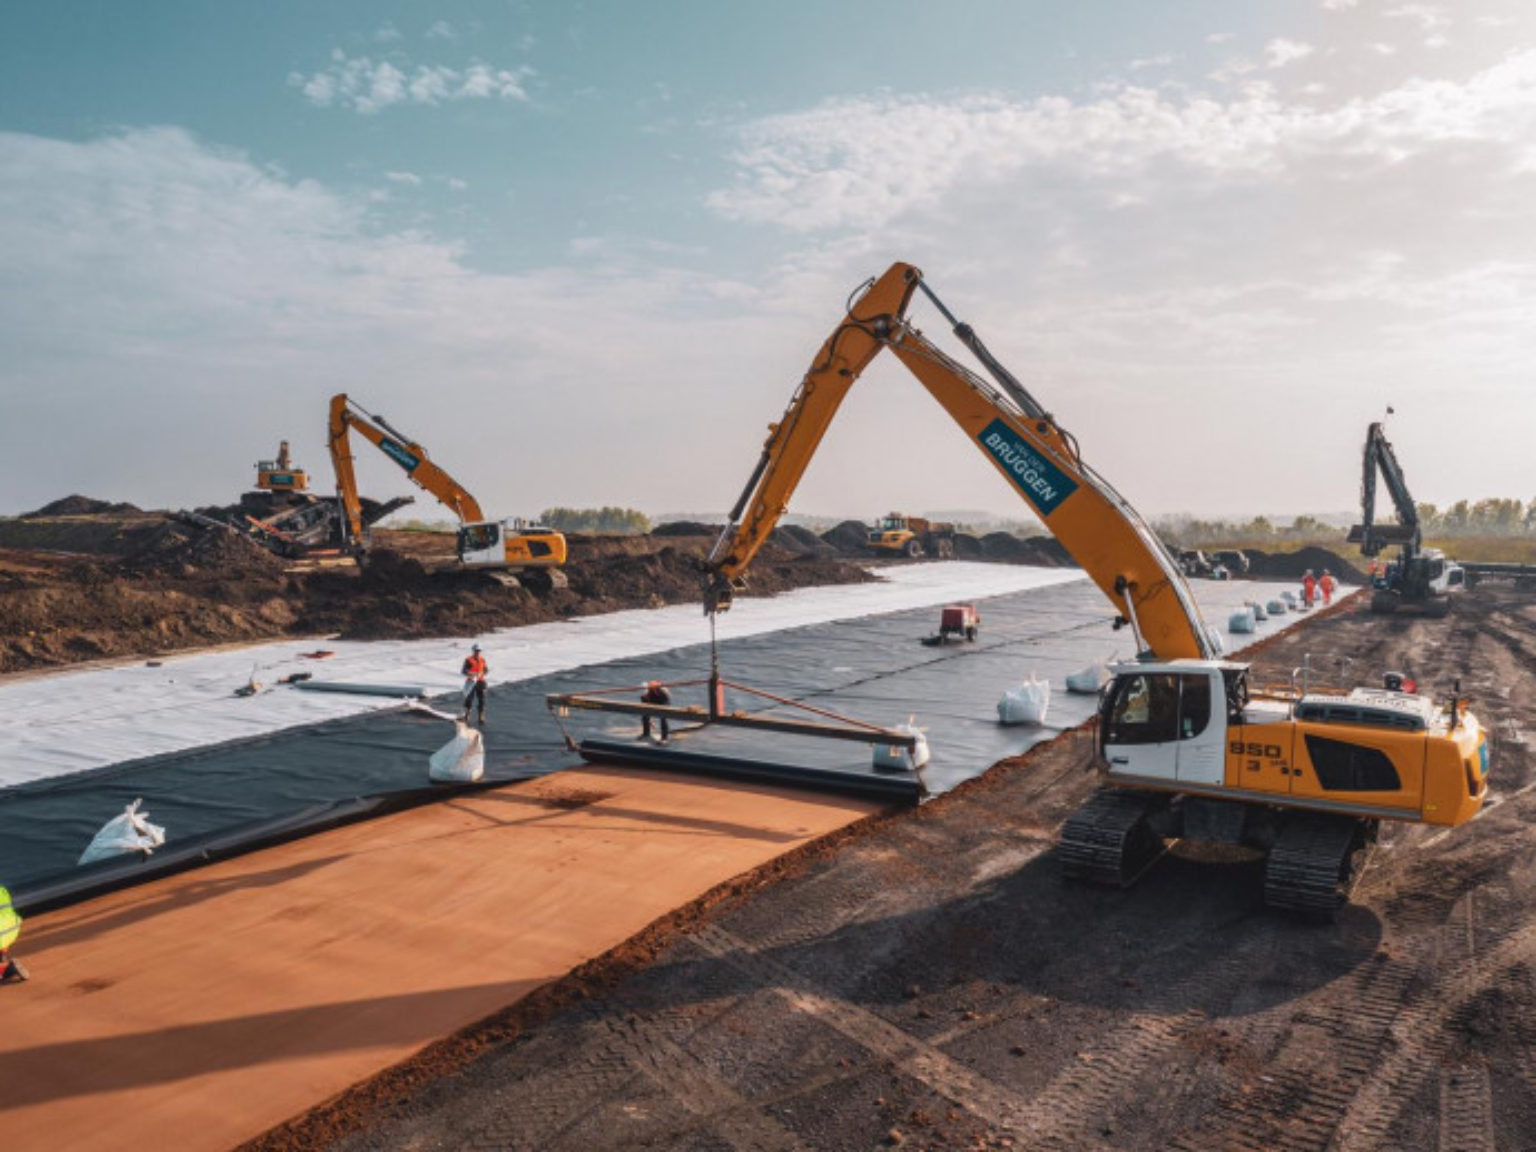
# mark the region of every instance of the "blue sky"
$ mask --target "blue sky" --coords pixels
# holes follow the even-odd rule
[[[896,259],[911,260],[1079,437],[1086,455],[1146,512],[1269,512],[1350,508],[1365,424],[1393,403],[1392,436],[1421,500],[1536,495],[1528,438],[1536,423],[1531,202],[1536,164],[1536,17],[1525,4],[1314,0],[1266,3],[838,3],[92,4],[63,1],[8,10],[0,35],[0,326],[0,446],[8,465],[1,514],[75,491],[172,507],[232,499],[282,437],[323,481],[325,400],[342,390],[414,433],[497,514],[531,513],[551,504],[625,503],[651,511],[724,509],[852,286]],[[850,401],[794,504],[802,512],[869,516],[892,506],[1018,509],[982,459],[894,364],[877,366]],[[411,490],[382,458],[362,470],[376,494]]]

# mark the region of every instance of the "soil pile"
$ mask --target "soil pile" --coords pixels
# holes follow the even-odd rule
[[[141,514],[142,510],[129,502],[112,503],[74,494],[47,504],[38,509],[22,514],[20,519],[33,519],[63,516],[94,515],[128,515]]]
[[[868,554],[867,540],[870,529],[868,525],[856,520],[849,520],[842,522],[833,528],[822,534],[821,539],[835,550],[844,554]]]
[[[791,525],[784,525],[775,529],[769,539],[792,554],[799,556],[832,556],[838,554],[838,549],[825,541],[814,532],[803,527]]]
[[[213,530],[169,522],[143,540],[129,556],[113,567],[113,573],[123,575],[165,575],[184,578],[196,575],[243,581],[266,579],[281,582],[286,565],[285,561],[246,538],[231,531]]]
[[[289,636],[337,635],[353,640],[477,635],[499,628],[619,610],[701,602],[701,564],[711,538],[572,535],[566,588],[509,587],[487,573],[456,569],[453,534],[375,530],[374,547],[365,566],[300,573],[287,571],[284,561],[232,531],[202,528],[160,518],[133,523],[133,538],[113,537],[121,549],[109,557],[0,549],[0,672]],[[748,595],[768,595],[805,586],[874,580],[863,568],[836,557],[798,555],[769,542],[752,568]]]
[[[1258,579],[1300,579],[1307,570],[1319,577],[1325,568],[1343,584],[1360,585],[1367,583],[1366,575],[1339,554],[1319,547],[1306,547],[1294,552],[1271,554],[1252,549],[1246,550],[1250,558],[1249,576]]]
[[[723,526],[718,524],[713,525],[695,521],[673,521],[656,525],[649,535],[660,537],[718,536]]]
[[[1063,567],[1074,566],[1075,562],[1060,543],[1051,537],[1040,536],[1024,539],[1005,532],[995,532],[982,537],[978,544],[983,559],[1045,567]]]

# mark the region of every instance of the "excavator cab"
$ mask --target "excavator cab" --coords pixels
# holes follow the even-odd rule
[[[559,531],[540,525],[529,525],[517,520],[504,521],[484,521],[464,524],[459,528],[457,550],[460,563],[466,568],[504,568],[509,566],[556,569],[566,562],[567,552],[565,537]]]

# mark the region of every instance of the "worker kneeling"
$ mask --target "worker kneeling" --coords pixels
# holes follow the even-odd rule
[[[643,704],[668,705],[672,704],[672,697],[667,687],[657,680],[647,681],[646,690],[640,698]],[[667,716],[658,716],[659,726],[659,742],[666,743],[669,739],[669,722]],[[642,730],[639,739],[650,739],[652,734],[652,716],[647,714],[642,717]]]

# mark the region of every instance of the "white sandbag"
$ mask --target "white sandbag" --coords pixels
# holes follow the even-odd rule
[[[1280,616],[1285,614],[1287,610],[1286,603],[1280,599],[1273,599],[1268,602],[1266,606],[1269,614],[1273,616]]]
[[[471,782],[480,779],[484,772],[484,751],[482,734],[461,720],[455,719],[456,736],[432,755],[429,762],[429,779],[439,782]]]
[[[929,748],[924,733],[910,722],[897,726],[895,730],[903,734],[910,734],[916,737],[915,747],[911,749],[886,745],[875,745],[873,752],[873,765],[875,769],[891,771],[913,771],[926,765],[929,760]]]
[[[1254,603],[1249,606],[1254,616],[1255,620],[1261,622],[1267,620],[1268,614],[1263,604],[1258,603]]]
[[[1297,596],[1292,592],[1287,590],[1280,593],[1280,599],[1284,601],[1288,606],[1294,608],[1298,602]]]
[[[1044,723],[1049,703],[1050,686],[1048,681],[1038,679],[1032,672],[1029,680],[1005,692],[997,707],[1000,723],[1005,724],[1029,724],[1038,725]]]
[[[124,812],[106,823],[87,846],[78,863],[82,865],[117,856],[141,852],[146,855],[165,843],[165,828],[149,823],[146,813],[140,813],[141,799],[136,799]]]
[[[1244,608],[1243,610],[1232,613],[1229,618],[1228,625],[1229,630],[1234,633],[1254,633],[1256,626],[1255,616],[1250,608]]]
[[[1081,670],[1067,675],[1065,679],[1066,688],[1069,693],[1086,694],[1097,694],[1108,681],[1110,675],[1107,665],[1103,663],[1094,663]]]

